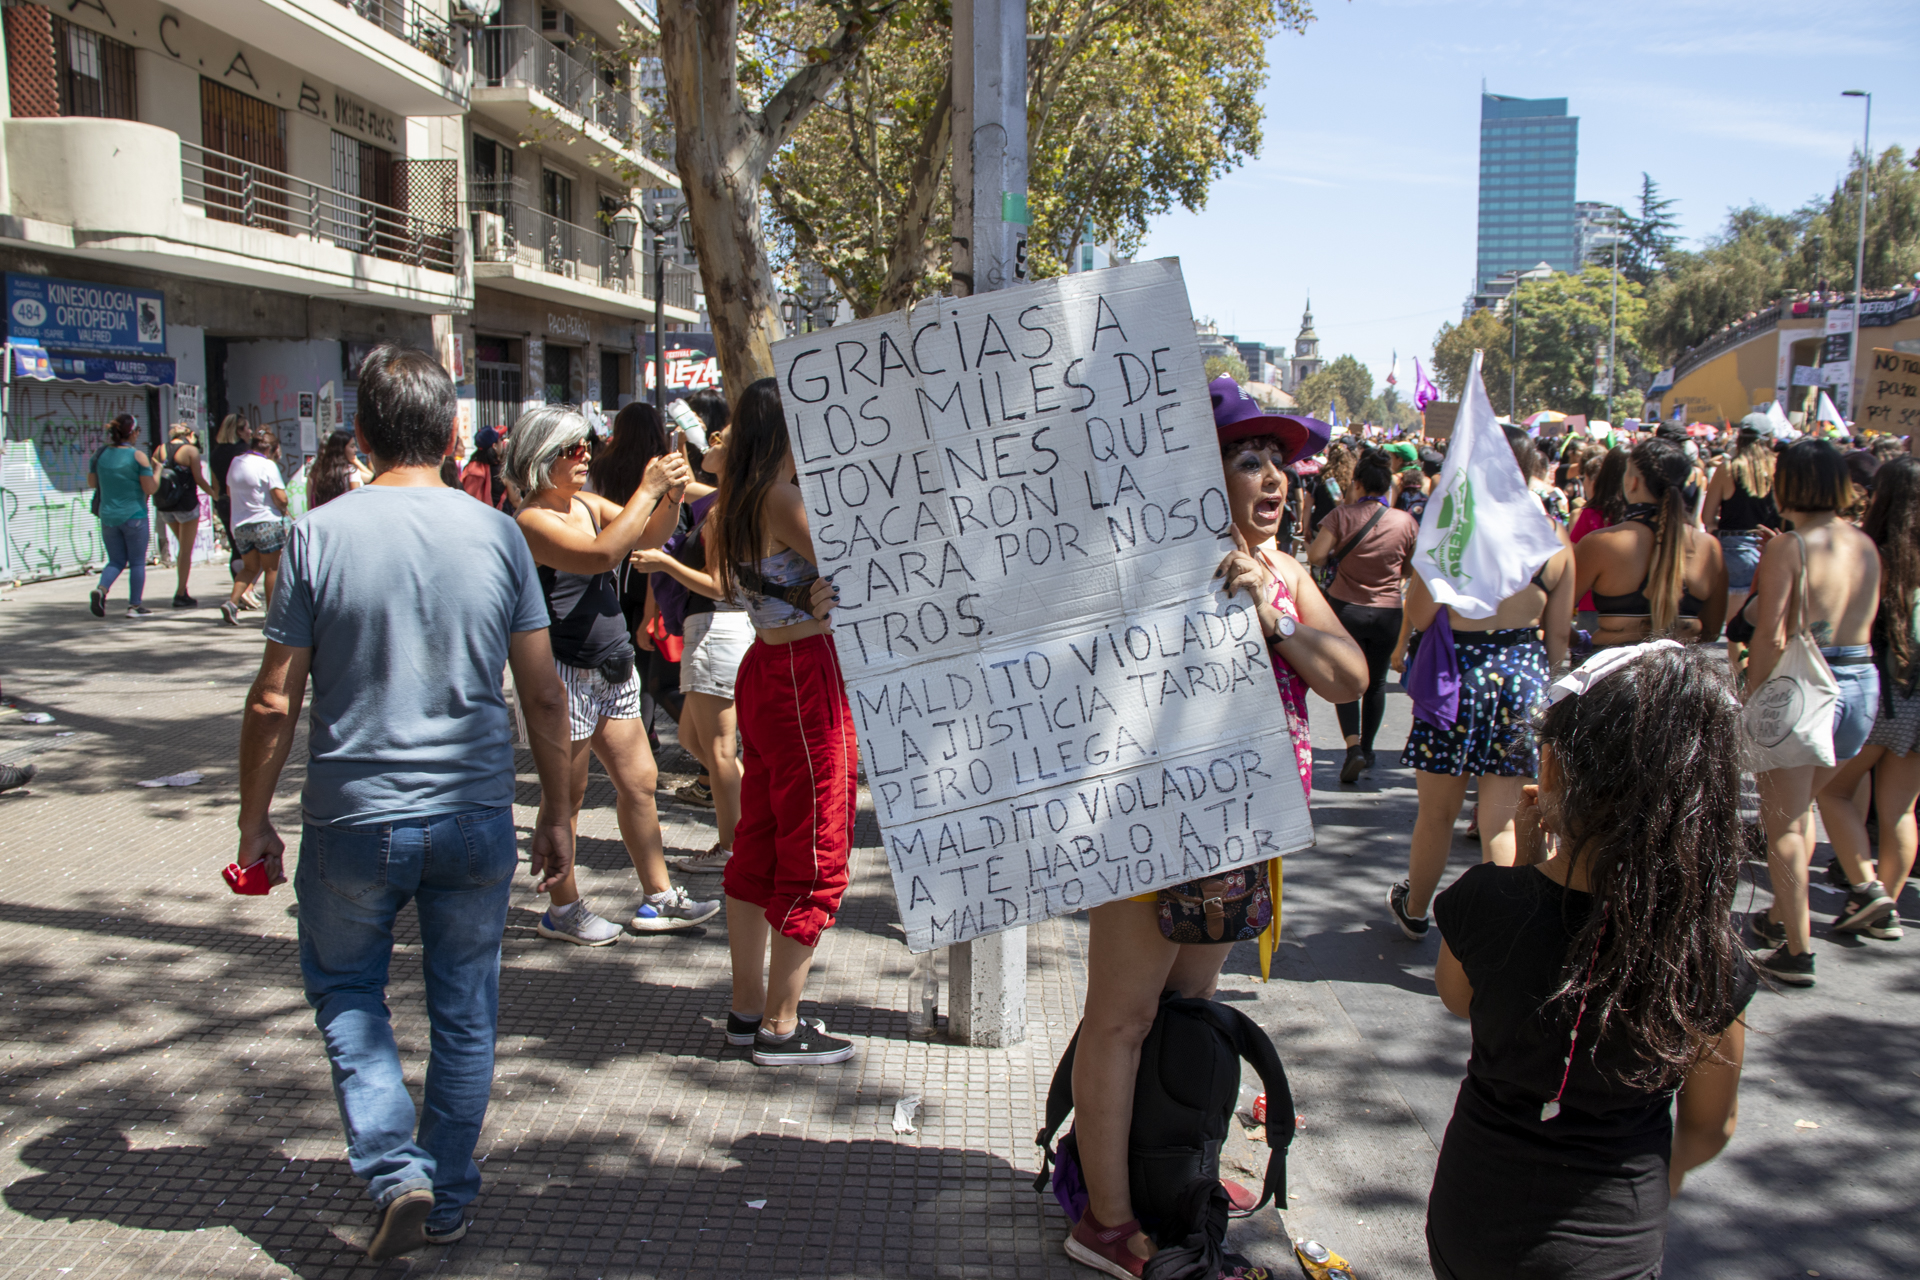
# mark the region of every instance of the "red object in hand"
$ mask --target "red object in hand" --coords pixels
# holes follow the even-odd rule
[[[241,868],[237,863],[230,864],[221,873],[233,892],[238,895],[261,896],[269,893],[271,884],[268,861],[264,858],[245,868]]]

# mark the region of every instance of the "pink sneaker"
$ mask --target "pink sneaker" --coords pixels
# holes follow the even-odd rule
[[[1073,1260],[1119,1280],[1135,1280],[1142,1275],[1147,1260],[1135,1255],[1127,1246],[1130,1239],[1142,1229],[1136,1219],[1111,1228],[1102,1227],[1088,1210],[1077,1222],[1065,1243],[1065,1252]]]

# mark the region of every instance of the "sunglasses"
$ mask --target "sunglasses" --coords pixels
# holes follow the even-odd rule
[[[577,461],[583,459],[588,455],[589,447],[587,441],[583,439],[561,452],[558,456],[562,459],[570,461]]]

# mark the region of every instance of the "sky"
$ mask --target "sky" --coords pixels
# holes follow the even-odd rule
[[[1755,0],[1588,0],[1315,0],[1316,18],[1303,36],[1284,34],[1270,41],[1262,155],[1219,180],[1199,214],[1176,210],[1153,221],[1140,257],[1179,256],[1194,312],[1242,338],[1290,348],[1309,291],[1324,358],[1352,352],[1382,381],[1397,348],[1403,393],[1411,392],[1412,356],[1426,364],[1439,326],[1457,320],[1474,280],[1481,78],[1490,93],[1532,98],[1564,97],[1580,122],[1576,197],[1636,208],[1643,170],[1672,198],[1682,241],[1691,248],[1720,229],[1730,208],[1757,202],[1784,213],[1833,188],[1861,140],[1862,103],[1838,96],[1843,88],[1873,91],[1872,147],[1920,147],[1920,4],[1912,0],[1852,0],[1844,5]]]

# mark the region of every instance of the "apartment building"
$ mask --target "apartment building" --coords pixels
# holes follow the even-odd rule
[[[655,30],[652,9],[633,0],[571,0],[564,4],[506,0],[497,15],[477,33],[472,110],[468,118],[468,195],[474,245],[475,305],[455,326],[474,393],[474,426],[507,426],[527,403],[569,403],[608,417],[623,404],[648,394],[645,377],[657,295],[664,291],[662,316],[670,330],[698,323],[698,277],[675,252],[664,255],[664,284],[653,277],[652,232],[636,226],[628,249],[618,244],[616,214],[629,204],[672,205],[678,185],[668,163],[670,140],[657,128],[628,47],[631,34]]]
[[[394,340],[437,350],[458,378],[463,436],[551,400],[612,409],[634,397],[655,294],[644,233],[626,253],[609,236],[611,215],[639,189],[678,186],[659,161],[648,111],[617,56],[622,34],[654,23],[638,0],[580,0],[566,7],[511,0],[490,15],[444,0],[7,0],[0,7],[0,269],[6,285],[7,378],[0,382],[0,571],[20,578],[73,572],[104,560],[84,485],[88,465],[114,415],[131,412],[154,440],[167,422],[188,418],[210,427],[231,411],[277,430],[290,476],[330,427],[352,422],[357,363],[374,344]],[[668,325],[697,322],[696,274],[683,267],[666,275]]]

